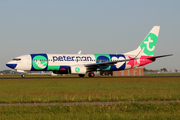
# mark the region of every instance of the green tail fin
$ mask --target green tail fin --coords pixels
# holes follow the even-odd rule
[[[142,55],[149,56],[153,56],[155,51],[156,45],[157,40],[160,28],[160,26],[154,26],[150,32],[148,34],[143,41],[138,47],[138,48],[132,51],[131,51],[123,54],[131,55],[135,55],[136,56],[144,47],[144,50],[142,54]]]
[[[160,26],[154,26],[147,36],[145,38],[143,42],[141,43],[140,48],[143,49],[144,47],[144,51],[143,51],[145,55],[151,56],[154,55],[155,50],[156,46],[156,44],[160,28]]]

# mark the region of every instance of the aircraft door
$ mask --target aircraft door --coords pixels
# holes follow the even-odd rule
[[[31,58],[28,54],[27,59],[27,65],[30,65],[31,63]]]

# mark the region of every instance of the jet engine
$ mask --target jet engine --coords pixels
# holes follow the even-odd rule
[[[87,70],[87,68],[83,65],[73,65],[71,66],[70,67],[70,74],[86,74]]]
[[[69,74],[69,71],[68,70],[60,71],[55,70],[55,71],[52,72],[55,74]]]
[[[61,66],[60,70],[54,70],[53,73],[56,74],[69,74],[70,72],[70,67],[68,66]]]

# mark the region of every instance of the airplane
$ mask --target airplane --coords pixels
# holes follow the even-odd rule
[[[171,56],[174,54],[170,54],[158,56],[154,56],[154,54],[156,46],[157,39],[159,34],[160,26],[154,26],[148,34],[143,41],[138,47],[138,48],[132,51],[122,54],[81,54],[80,50],[78,54],[48,54],[44,53],[36,54],[29,54],[16,57],[12,60],[6,63],[6,66],[16,70],[17,72],[21,72],[22,73],[21,77],[25,77],[26,70],[27,71],[51,71],[55,74],[76,74],[80,76],[78,77],[84,77],[87,72],[89,77],[93,77],[95,76],[94,72],[97,71],[118,71],[122,70],[135,68],[137,67],[144,66],[155,61],[157,57],[158,58],[169,56]]]

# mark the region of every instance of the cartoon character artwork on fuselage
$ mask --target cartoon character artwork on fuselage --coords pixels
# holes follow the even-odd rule
[[[117,71],[122,70],[129,69],[141,66],[145,66],[147,64],[154,62],[156,58],[171,56],[172,54],[158,56],[154,56],[154,52],[156,47],[156,44],[160,28],[160,26],[154,26],[147,36],[145,38],[142,43],[138,46],[138,48],[132,51],[122,54],[30,54],[17,57],[16,57],[11,61],[7,62],[7,66],[18,71],[23,72],[22,77],[24,77],[25,70],[26,71],[51,71],[56,74],[78,74],[80,78],[81,77],[84,77],[87,72],[89,77],[94,77],[94,71]]]

